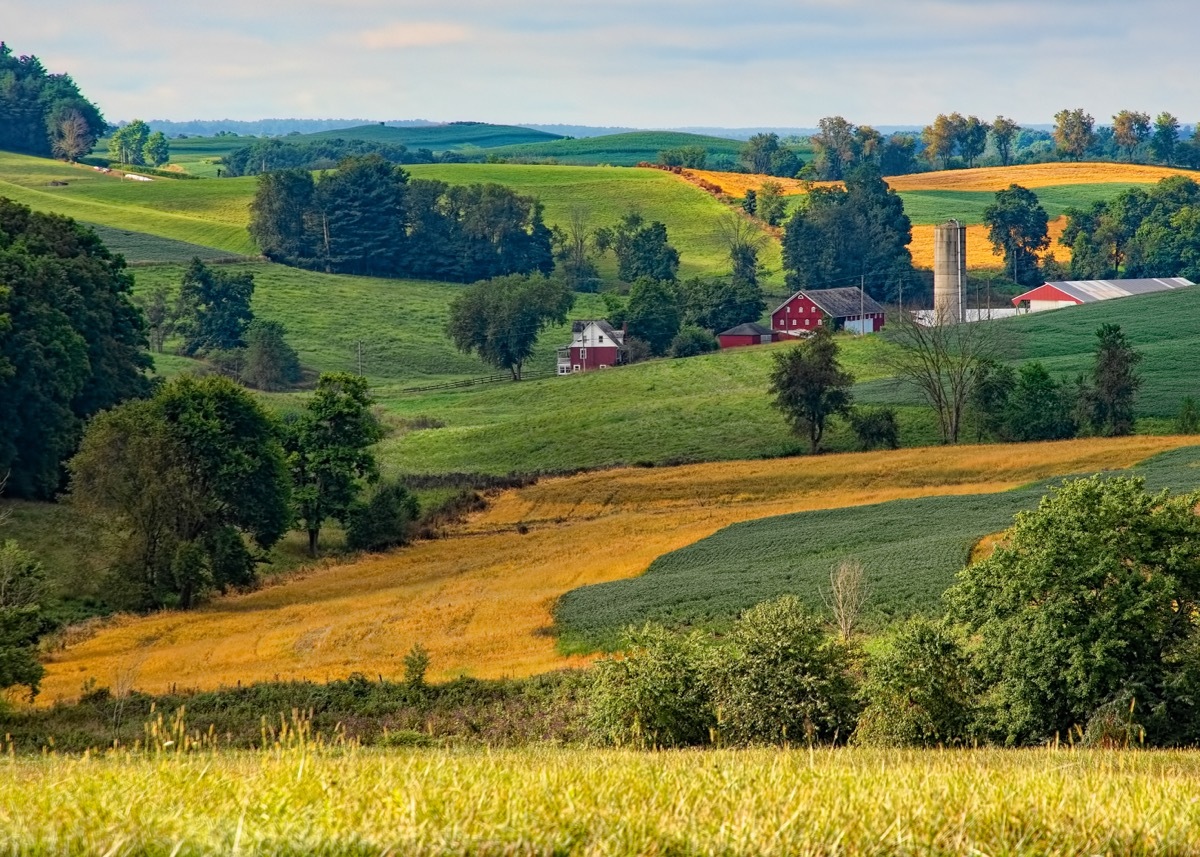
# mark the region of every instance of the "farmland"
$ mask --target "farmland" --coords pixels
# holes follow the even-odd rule
[[[502,158],[552,161],[560,164],[632,166],[642,162],[655,163],[658,159],[658,153],[665,149],[689,146],[703,147],[710,156],[721,155],[736,159],[743,145],[740,141],[723,138],[679,132],[657,131],[638,131],[578,139],[568,139],[503,147],[493,149],[488,152]]]
[[[302,142],[333,139],[356,140],[404,145],[410,149],[426,148],[438,153],[450,150],[490,149],[509,146],[548,144],[561,139],[558,135],[522,127],[472,122],[463,122],[440,125],[420,126],[388,126],[381,123],[312,133],[286,138],[286,142]]]
[[[910,853],[933,854],[1188,854],[1200,835],[1200,812],[1191,797],[1200,782],[1200,755],[1175,751],[1124,753],[1072,750],[977,751],[769,750],[656,753],[541,748],[521,751],[375,750],[297,744],[247,753],[118,753],[78,758],[49,756],[6,760],[2,767],[0,846],[14,853],[192,854],[196,853],[445,854],[673,854],[786,855]]]
[[[1187,438],[1137,437],[1009,446],[957,447],[661,468],[629,468],[551,479],[497,496],[489,509],[446,538],[419,543],[395,554],[365,557],[351,564],[310,569],[291,580],[244,595],[220,598],[190,613],[170,612],[115,620],[91,638],[49,655],[41,702],[76,698],[86,681],[160,692],[170,686],[209,688],[245,682],[307,678],[320,681],[357,672],[394,678],[401,673],[400,657],[417,641],[429,649],[435,678],[523,676],[584,662],[561,654],[553,634],[552,606],[560,595],[581,586],[638,576],[660,555],[688,546],[731,523],[769,516],[919,497],[1003,491],[1050,476],[1128,466],[1157,453],[1189,444]]]
[[[754,604],[788,593],[798,594],[815,612],[824,609],[820,592],[827,587],[830,569],[849,556],[865,565],[871,593],[866,619],[876,626],[917,613],[937,614],[943,592],[966,563],[973,545],[985,535],[1005,529],[1018,511],[1033,509],[1054,482],[1042,482],[999,494],[928,497],[843,509],[813,511],[735,524],[706,539],[656,559],[641,577],[582,588],[562,597],[555,612],[567,648],[616,648],[622,629],[652,621],[674,625],[723,625]],[[1164,453],[1127,472],[1146,479],[1148,490],[1168,488],[1177,493],[1200,489],[1200,446]]]

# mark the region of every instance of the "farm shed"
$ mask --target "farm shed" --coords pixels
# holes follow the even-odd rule
[[[570,344],[558,349],[557,374],[563,375],[613,367],[625,363],[624,330],[615,330],[606,320],[577,320],[572,323],[572,340]]]
[[[885,316],[883,307],[856,286],[822,290],[800,290],[771,313],[772,329],[791,335],[797,335],[806,331],[810,332],[828,319],[835,329],[844,329],[862,333],[874,333],[884,328]]]
[[[1048,282],[1034,289],[1013,298],[1012,303],[1020,312],[1037,312],[1119,298],[1171,290],[1196,285],[1184,278],[1060,281]]]
[[[719,334],[718,339],[721,349],[770,343],[779,341],[779,333],[767,327],[753,322],[738,325]]]

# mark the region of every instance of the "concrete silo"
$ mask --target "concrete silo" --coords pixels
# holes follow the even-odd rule
[[[957,220],[951,220],[934,227],[934,315],[936,324],[947,324],[958,323],[963,320],[962,303],[963,290],[966,284],[966,227]]]

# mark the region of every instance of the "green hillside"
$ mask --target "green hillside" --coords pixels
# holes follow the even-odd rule
[[[558,163],[580,165],[594,165],[633,166],[641,162],[656,162],[660,150],[685,146],[700,146],[706,149],[710,156],[725,155],[735,159],[744,144],[737,140],[678,132],[656,131],[640,131],[579,139],[564,139],[555,141],[502,147],[488,152],[499,157],[518,159],[552,159]]]
[[[248,205],[254,191],[255,179],[187,180],[157,178],[149,182],[131,181],[84,166],[0,152],[0,194],[37,210],[60,213],[84,222],[172,239],[237,254],[255,255],[257,251],[247,231]]]
[[[463,122],[429,126],[397,127],[375,124],[294,136],[285,138],[288,143],[322,139],[360,140],[406,145],[409,149],[426,148],[436,152],[473,148],[488,149],[526,144],[544,144],[563,139],[558,135],[516,126]]]
[[[783,594],[796,594],[817,612],[825,609],[820,593],[828,584],[830,569],[849,556],[863,562],[871,589],[868,617],[877,623],[938,609],[942,594],[966,562],[972,546],[983,536],[1007,528],[1018,511],[1034,508],[1047,489],[1062,480],[1051,480],[1016,490],[994,494],[934,497],[788,515],[730,525],[706,539],[658,558],[640,577],[576,589],[559,599],[555,613],[564,649],[612,648],[624,628],[652,621],[670,624],[721,624],[733,619],[741,610]],[[1200,447],[1189,447],[1162,454],[1125,472],[1144,477],[1150,490],[1193,491],[1200,487]]]
[[[589,228],[612,224],[630,210],[640,211],[647,219],[660,220],[667,226],[670,241],[681,253],[680,277],[726,275],[730,267],[717,233],[719,219],[730,215],[730,210],[705,192],[664,171],[645,169],[499,164],[460,164],[452,165],[413,165],[406,168],[414,178],[437,179],[451,183],[498,182],[543,201],[547,225],[568,224],[573,210],[582,209]],[[770,240],[759,258],[766,271],[765,284],[779,291],[784,287],[779,241]],[[608,274],[616,275],[610,256]]]

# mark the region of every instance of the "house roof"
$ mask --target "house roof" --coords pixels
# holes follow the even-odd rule
[[[843,287],[823,290],[802,290],[794,294],[772,312],[773,315],[801,295],[805,296],[823,312],[834,318],[860,315],[860,309],[864,314],[883,313],[885,308],[857,287]]]
[[[1052,281],[1012,299],[1014,306],[1025,300],[1072,300],[1078,303],[1090,303],[1117,298],[1171,290],[1196,285],[1186,278],[1159,278],[1153,279],[1092,280],[1070,281]]]
[[[736,326],[728,330],[721,332],[718,336],[770,336],[775,333],[772,329],[754,322],[748,322]]]
[[[623,346],[624,334],[624,330],[617,330],[610,325],[606,320],[577,320],[572,323],[572,334],[582,333],[590,325],[596,325],[602,333],[610,338],[613,342],[619,346]]]

